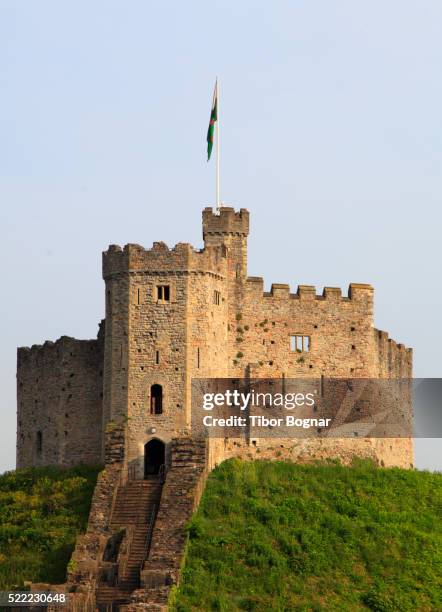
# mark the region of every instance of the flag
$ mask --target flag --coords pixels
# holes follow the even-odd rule
[[[207,148],[208,162],[210,159],[213,146],[215,122],[217,121],[217,107],[218,103],[217,96],[218,91],[217,90],[217,82],[216,82],[213,96],[213,100],[211,112],[209,125],[207,135]]]

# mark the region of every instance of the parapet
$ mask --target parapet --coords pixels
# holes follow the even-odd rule
[[[347,296],[343,296],[341,288],[331,287],[324,287],[322,294],[316,293],[316,286],[306,285],[298,285],[296,293],[291,293],[290,288],[288,284],[272,283],[270,292],[264,292],[264,281],[262,277],[248,277],[247,280],[248,289],[255,294],[260,294],[266,298],[282,298],[298,300],[317,300],[340,301],[361,300],[367,300],[371,302],[373,298],[373,287],[368,284],[359,284],[353,283],[349,285]]]
[[[103,276],[105,280],[115,274],[134,272],[141,272],[176,273],[190,271],[196,271],[209,272],[222,275],[226,274],[226,260],[225,253],[220,247],[208,246],[200,251],[194,249],[189,243],[179,243],[170,249],[164,242],[154,242],[151,249],[147,249],[137,244],[126,244],[123,250],[119,245],[110,245],[107,251],[103,252]]]
[[[244,236],[248,236],[249,232],[249,213],[247,209],[241,208],[238,213],[231,207],[221,207],[219,214],[215,214],[212,208],[206,207],[203,211],[202,215],[203,223],[203,239],[205,240],[207,235],[213,235],[232,234]]]
[[[381,377],[386,375],[390,377],[393,373],[397,376],[412,378],[412,370],[413,352],[411,348],[407,348],[404,344],[396,342],[390,338],[388,332],[382,330],[374,329],[375,338],[377,346],[377,351]]]

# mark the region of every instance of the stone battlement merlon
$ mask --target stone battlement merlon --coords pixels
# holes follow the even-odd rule
[[[193,271],[210,272],[222,275],[226,274],[226,254],[220,246],[208,246],[201,250],[197,250],[188,243],[179,243],[170,249],[164,242],[154,242],[152,248],[147,249],[137,244],[127,244],[123,249],[117,245],[110,245],[107,251],[103,252],[103,276],[105,280],[115,274],[140,271],[141,272],[161,272],[168,273],[172,271],[180,272],[187,271]]]
[[[347,296],[343,296],[341,288],[329,287],[324,287],[322,294],[316,294],[316,287],[308,285],[298,285],[296,293],[290,293],[290,288],[289,284],[272,283],[270,292],[264,292],[264,279],[261,277],[248,277],[246,281],[250,289],[266,298],[279,298],[307,300],[327,300],[334,301],[339,300],[349,302],[347,301],[363,299],[372,302],[374,290],[372,286],[368,284],[352,283],[349,286]]]
[[[377,329],[374,330],[379,348],[379,350],[386,352],[390,352],[397,351],[402,354],[404,354],[411,362],[413,349],[406,347],[403,343],[399,343],[394,340],[390,338],[388,332]]]
[[[177,583],[188,515],[177,525],[175,509],[184,495],[190,514],[201,491],[194,478],[197,470],[209,470],[227,458],[300,460],[337,459],[350,464],[356,455],[385,465],[407,467],[413,464],[412,439],[344,439],[308,438],[300,440],[265,439],[254,445],[247,430],[237,440],[202,438],[193,418],[192,379],[277,379],[350,378],[385,379],[388,392],[391,380],[400,379],[399,394],[383,396],[346,393],[346,399],[354,399],[361,410],[381,407],[386,413],[395,402],[412,411],[412,351],[375,328],[372,285],[352,283],[346,288],[274,283],[265,287],[263,278],[248,276],[249,211],[223,205],[218,211],[206,207],[202,212],[203,244],[192,245],[184,241],[170,247],[164,242],[107,246],[102,256],[106,316],[95,339],[81,340],[65,335],[54,341],[17,349],[17,467],[52,465],[105,464],[104,479],[100,479],[94,494],[87,536],[92,539],[78,543],[72,560],[81,564],[67,576],[74,589],[82,583],[88,609],[95,609],[108,585],[101,584],[99,561],[116,524],[127,532],[114,570],[124,581],[130,560],[131,578],[126,600],[135,601],[137,589],[161,582],[163,606],[166,577]],[[142,549],[129,546],[138,512],[131,506],[135,491],[145,511],[144,493],[149,493],[151,476],[162,473],[162,466],[167,467],[148,559],[140,565]],[[117,507],[131,512],[114,520]],[[83,553],[90,543],[91,555]]]
[[[249,232],[249,213],[247,209],[241,208],[238,213],[231,207],[221,207],[219,214],[215,214],[212,208],[206,207],[203,211],[202,215],[203,223],[203,239],[205,240],[207,235],[211,235],[234,234],[244,236],[248,236]]]

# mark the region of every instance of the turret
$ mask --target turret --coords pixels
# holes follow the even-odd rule
[[[229,263],[229,276],[232,278],[245,278],[247,275],[247,239],[249,232],[249,212],[245,209],[241,209],[237,213],[232,207],[221,207],[219,214],[215,214],[212,208],[205,208],[203,211],[203,237],[205,247],[210,246],[224,246],[226,250]]]

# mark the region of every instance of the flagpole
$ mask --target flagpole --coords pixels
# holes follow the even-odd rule
[[[219,83],[218,78],[217,77],[216,84],[216,89],[217,111],[216,131],[217,149],[217,158],[216,181],[216,213],[219,214],[221,205],[220,198],[220,144],[219,133],[220,111]]]

